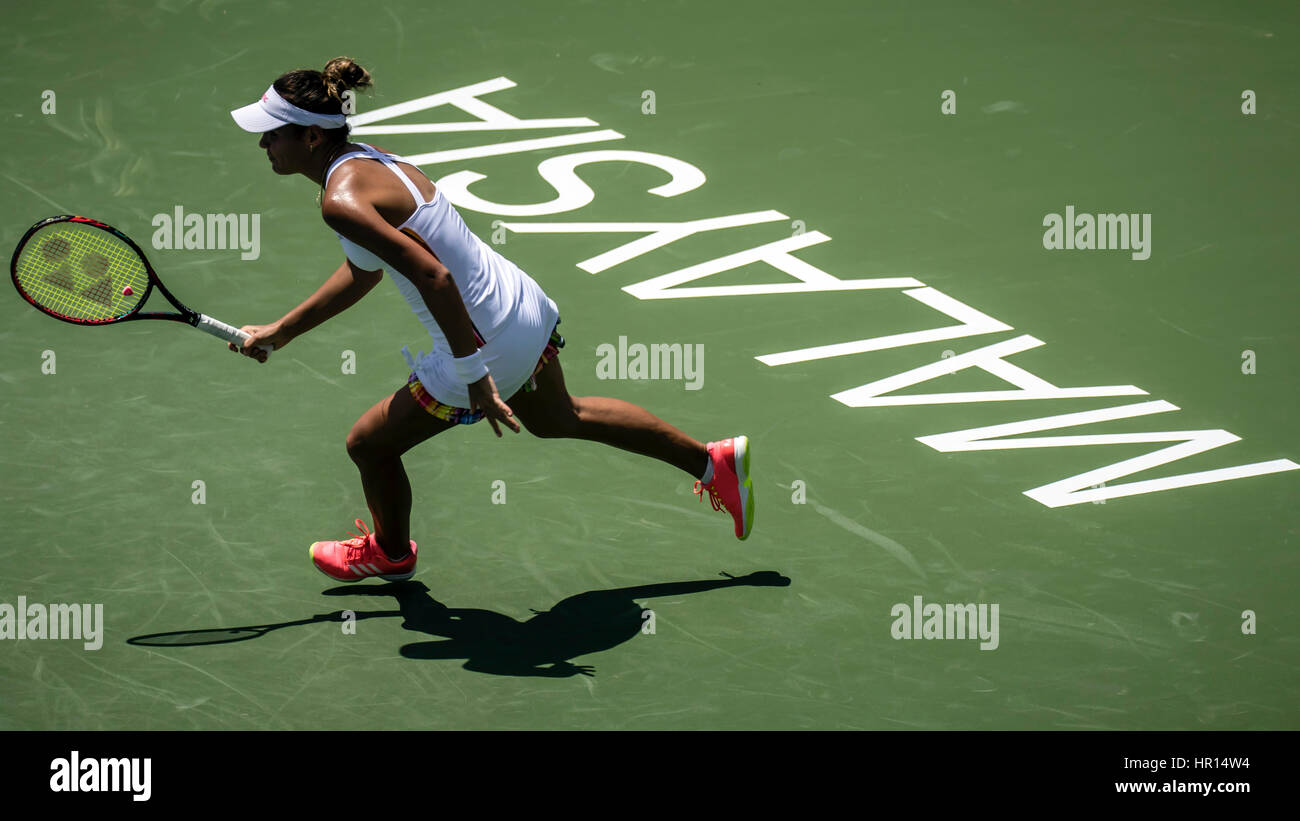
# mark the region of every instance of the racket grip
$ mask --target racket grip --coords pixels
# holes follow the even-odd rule
[[[249,335],[234,327],[206,315],[200,313],[196,327],[212,335],[242,347],[249,337]],[[259,347],[268,352],[273,351],[273,346],[265,345]]]

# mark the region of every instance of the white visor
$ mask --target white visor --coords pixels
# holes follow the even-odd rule
[[[283,99],[272,86],[264,93],[259,101],[230,112],[233,119],[243,130],[254,133],[264,133],[291,123],[301,125],[314,125],[327,129],[340,128],[346,124],[346,116],[342,114],[322,114],[304,110]]]

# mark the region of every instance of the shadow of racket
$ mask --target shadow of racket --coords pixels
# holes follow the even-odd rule
[[[128,638],[126,643],[139,646],[173,647],[213,645],[238,642],[258,638],[274,630],[317,623],[344,622],[344,610],[318,615],[309,618],[275,624],[167,632]],[[402,616],[400,609],[391,611],[353,612],[356,621],[371,618]]]

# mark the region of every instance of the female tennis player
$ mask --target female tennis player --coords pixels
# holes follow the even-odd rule
[[[501,424],[518,434],[517,416],[530,433],[543,438],[574,438],[600,442],[667,462],[698,478],[694,490],[702,498],[707,489],[713,508],[731,513],[736,537],[746,539],[752,528],[754,508],[747,437],[739,436],[703,444],[638,406],[614,398],[569,396],[557,352],[564,345],[557,306],[531,277],[472,233],[454,208],[417,167],[369,145],[351,142],[343,107],[344,91],[371,86],[371,75],[348,57],[330,59],[323,71],[295,70],[280,76],[258,101],[230,113],[240,127],[257,135],[275,174],[301,174],[321,187],[321,216],[341,242],[346,259],[313,295],[272,324],[244,326],[250,338],[237,350],[264,363],[269,355],[259,345],[282,351],[291,341],[355,304],[379,282],[385,269],[433,341],[432,352],[414,358],[403,348],[411,372],[406,383],[360,416],[346,439],[347,451],[359,470],[375,531],[356,519],[361,534],[349,540],[316,542],[309,548],[315,567],[336,580],[351,582],[372,576],[398,581],[414,576],[418,545],[409,536],[411,489],[400,456],[436,434],[486,418],[498,438]]]

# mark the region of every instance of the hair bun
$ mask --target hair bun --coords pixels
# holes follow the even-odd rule
[[[370,74],[350,57],[336,57],[327,62],[321,74],[326,90],[330,97],[341,100],[344,92],[354,88],[363,88],[371,86],[372,82]]]

